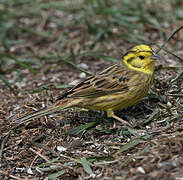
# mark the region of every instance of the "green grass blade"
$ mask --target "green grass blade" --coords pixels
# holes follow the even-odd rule
[[[89,163],[85,157],[81,158],[81,163],[84,169],[89,175],[93,174],[93,172],[89,164]]]
[[[50,173],[47,177],[46,175],[46,178],[51,179],[55,179],[61,176],[67,172],[65,170],[61,170],[61,171],[51,174]]]
[[[183,29],[183,26],[180,27],[173,32],[170,37],[166,40],[162,46],[158,46],[159,48],[156,53],[159,53],[161,49],[166,50],[164,48],[167,43],[171,40],[173,36],[181,30]]]
[[[150,114],[149,118],[141,123],[137,124],[137,126],[144,126],[152,121],[153,121],[153,120],[158,113],[159,113],[159,109],[157,107],[156,110],[155,108],[151,114]]]
[[[51,38],[51,34],[47,32],[44,32],[40,31],[27,28],[24,27],[22,28],[23,30],[38,36],[45,38]]]
[[[14,92],[14,88],[11,86],[11,84],[0,75],[0,80],[2,80],[2,81],[10,90],[10,91]]]
[[[183,59],[170,51],[158,45],[155,45],[160,48],[166,52],[172,55],[177,58],[180,62],[183,62]]]
[[[82,125],[73,129],[67,131],[66,134],[68,134],[72,135],[81,133],[86,130],[94,127],[98,124],[98,121],[93,121],[95,122],[90,122],[84,125]]]
[[[2,55],[10,59],[11,60],[12,60],[21,66],[25,68],[30,70],[32,72],[36,74],[38,72],[34,70],[31,66],[26,64],[27,63],[22,62],[16,58],[7,54],[0,54],[1,55]]]
[[[117,153],[117,154],[121,152],[123,152],[132,148],[140,143],[144,141],[144,139],[142,138],[137,138],[133,140],[132,140],[121,147],[120,149]]]

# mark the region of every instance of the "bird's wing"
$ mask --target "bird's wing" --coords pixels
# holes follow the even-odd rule
[[[133,71],[129,71],[125,68],[121,66],[117,65],[114,65],[106,69],[99,74],[95,76],[92,76],[74,86],[73,88],[64,94],[58,97],[57,100],[65,98],[74,97],[81,97],[94,98],[106,95],[110,95],[110,94],[119,92],[122,93],[123,91],[126,92],[129,90],[129,82],[132,76]]]

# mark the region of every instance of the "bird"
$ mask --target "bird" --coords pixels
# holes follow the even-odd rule
[[[122,56],[122,60],[120,64],[115,64],[105,69],[101,72],[95,75],[92,75],[84,80],[78,83],[66,92],[57,97],[54,103],[50,106],[39,110],[19,118],[17,120],[21,122],[27,122],[35,118],[38,118],[55,112],[63,109],[77,107],[92,110],[99,110],[107,112],[107,117],[116,119],[122,123],[120,124],[127,126],[131,126],[130,123],[115,115],[114,110],[121,110],[127,107],[131,106],[135,104],[148,94],[148,92],[151,87],[153,83],[154,69],[154,64],[155,60],[159,59],[159,55],[155,53],[153,49],[149,45],[141,44],[133,47],[129,50]]]

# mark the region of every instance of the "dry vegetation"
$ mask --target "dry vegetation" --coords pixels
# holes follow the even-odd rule
[[[118,62],[123,53],[133,45],[141,43],[153,44],[155,50],[159,48],[176,29],[183,25],[183,2],[179,0],[146,1],[142,0],[133,1],[129,0],[94,0],[90,1],[78,0],[63,1],[55,0],[41,0],[37,1],[25,0],[2,0],[0,6],[0,36],[1,40],[0,53],[0,179],[114,179],[147,180],[162,179],[166,180],[171,179],[179,180],[183,178],[183,70],[183,31],[177,32],[159,53],[162,57],[160,61],[156,62],[155,79],[154,85],[148,95],[138,104],[122,111],[117,112],[119,116],[129,121],[137,122],[136,127],[126,129],[112,119],[107,118],[105,113],[75,109],[68,109],[49,116],[40,118],[28,123],[20,125],[8,135],[9,130],[18,123],[16,118],[51,104],[55,97],[59,95],[75,82],[84,78],[89,74],[95,73],[114,63]]]

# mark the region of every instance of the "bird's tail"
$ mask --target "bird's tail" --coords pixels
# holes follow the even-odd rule
[[[76,105],[77,104],[73,102],[75,101],[71,101],[67,99],[60,101],[56,103],[49,107],[39,110],[24,116],[17,119],[16,121],[20,123],[18,124],[26,123],[24,122],[29,122],[31,120],[35,118],[38,118],[43,116],[48,115],[57,111],[67,108],[72,107]]]

